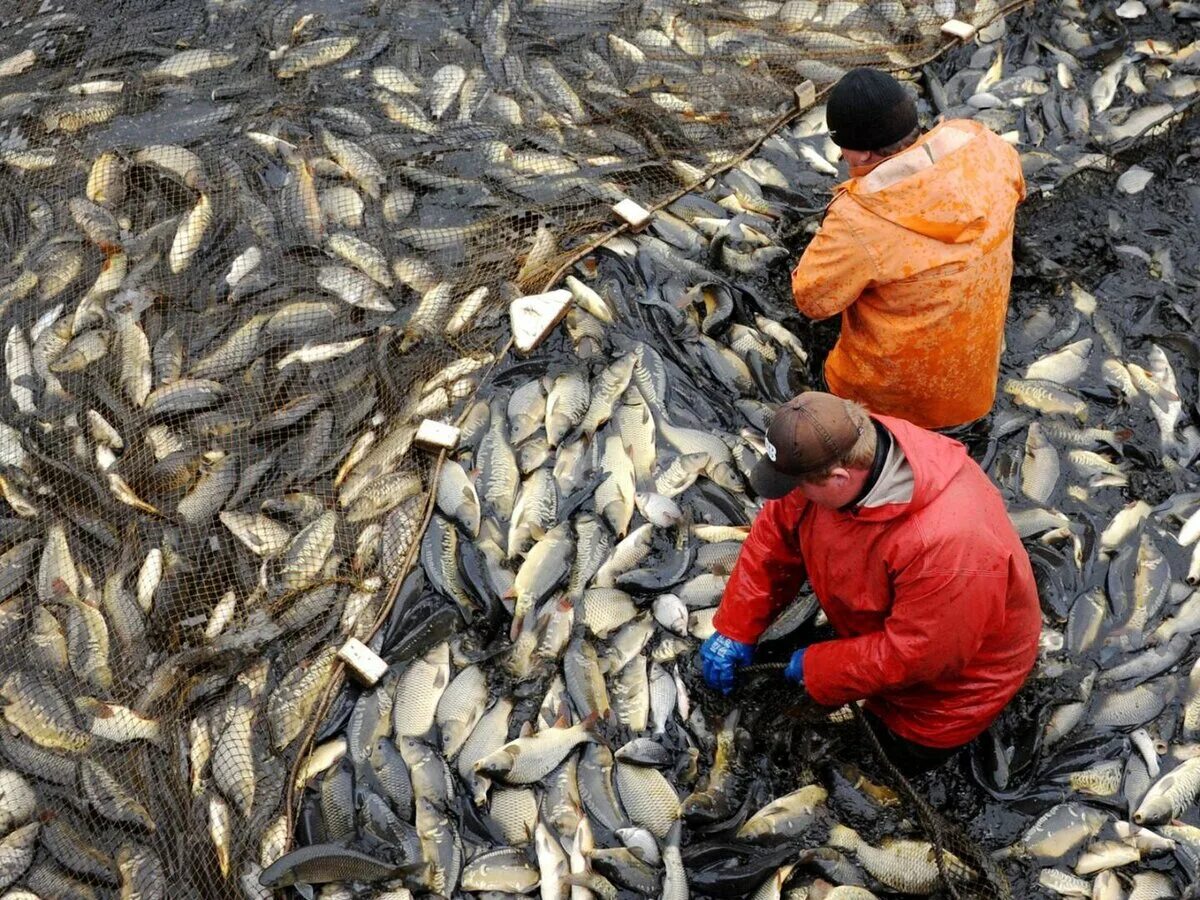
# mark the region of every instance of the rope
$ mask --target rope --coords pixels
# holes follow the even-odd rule
[[[939,877],[954,900],[963,900],[960,894],[946,871],[944,857],[945,853],[943,833],[934,812],[912,786],[907,779],[887,756],[875,732],[870,726],[859,707],[855,704],[852,708],[854,716],[878,760],[892,779],[894,783],[916,811],[919,820],[931,838],[935,851],[935,859]]]
[[[312,714],[297,753],[290,768],[285,797],[285,810],[287,818],[287,839],[286,850],[292,849],[296,819],[301,810],[304,786],[296,783],[301,768],[309,756],[316,733],[328,712],[334,696],[344,681],[345,665],[340,657],[335,659],[329,680]],[[412,568],[420,552],[420,540],[416,540],[408,550],[400,572],[393,581],[368,636],[373,637],[386,620],[402,584]],[[444,450],[439,452],[431,472],[430,485],[419,534],[423,535],[432,516],[435,504],[437,482],[446,454]]]
[[[738,671],[741,673],[750,675],[761,674],[772,674],[783,671],[786,667],[788,663],[778,662],[764,663],[754,664],[742,667]]]

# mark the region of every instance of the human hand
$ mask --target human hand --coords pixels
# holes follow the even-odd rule
[[[802,686],[804,681],[803,664],[803,659],[806,649],[802,647],[793,653],[783,673],[787,679],[797,684]]]
[[[750,664],[753,658],[754,646],[735,640],[717,632],[710,636],[702,645],[700,651],[702,673],[707,685],[729,695],[733,687],[736,668]]]

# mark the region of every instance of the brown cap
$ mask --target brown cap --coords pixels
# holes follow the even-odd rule
[[[767,433],[766,454],[755,466],[751,473],[751,484],[758,495],[768,499],[775,499],[790,493],[807,475],[821,471],[845,456],[857,442],[863,429],[851,418],[846,401],[831,394],[819,392],[805,392],[777,408]]]

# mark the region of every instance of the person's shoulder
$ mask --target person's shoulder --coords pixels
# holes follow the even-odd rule
[[[967,458],[938,494],[912,515],[929,549],[978,548],[989,544],[996,531],[992,517],[1006,515],[1004,505],[992,483],[973,460]]]
[[[853,187],[855,183],[854,179],[837,186],[833,197],[827,206],[826,211],[821,223],[821,230],[827,234],[840,231],[842,235],[848,238],[852,236],[857,242],[865,224],[878,225],[877,217],[855,199]]]
[[[1019,154],[1014,146],[1006,139],[986,125],[977,121],[966,119],[954,119],[942,123],[938,128],[951,128],[966,133],[979,140],[992,152],[997,153],[1009,158],[1019,160]]]

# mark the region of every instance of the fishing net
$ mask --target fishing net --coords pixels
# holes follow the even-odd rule
[[[5,335],[6,391],[0,401],[3,507],[0,673],[6,723],[0,747],[17,802],[7,880],[45,896],[264,897],[257,873],[292,843],[294,807],[314,743],[337,755],[337,713],[348,701],[337,650],[352,635],[376,648],[413,624],[388,617],[420,545],[439,457],[413,444],[424,418],[470,424],[481,412],[474,393],[508,351],[508,302],[548,287],[617,225],[610,207],[625,197],[654,210],[737,163],[852,66],[916,67],[954,43],[940,32],[948,17],[991,28],[1003,10],[996,2],[753,2],[679,5],[578,0],[454,4],[371,2],[45,3],[23,0],[5,5],[0,52],[0,325]],[[814,188],[834,170],[828,139],[810,140]]]

